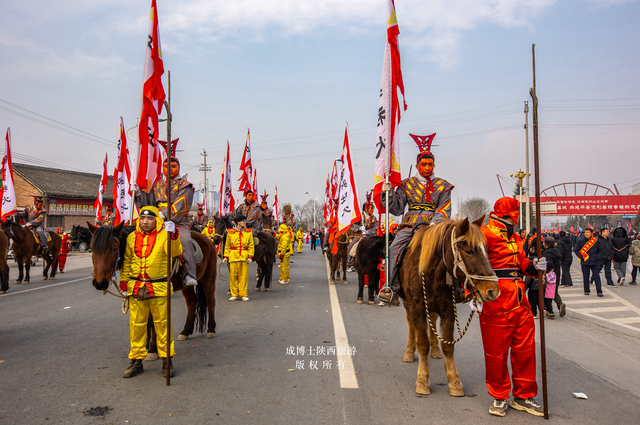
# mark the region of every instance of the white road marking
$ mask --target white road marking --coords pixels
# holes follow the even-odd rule
[[[619,323],[631,324],[632,323],[640,323],[640,317],[627,317],[623,318],[620,318],[612,319]]]
[[[636,331],[640,332],[640,328],[628,325],[629,324],[622,323],[620,320],[622,319],[609,319],[596,315],[581,311],[576,310],[569,308],[566,309],[570,311],[579,313],[591,318],[598,320],[600,320],[619,326]]]
[[[601,298],[595,299],[585,299],[587,298],[580,300],[571,299],[572,306],[575,302],[575,304],[591,304],[610,303],[617,303],[618,301],[614,299],[599,299]]]
[[[19,294],[23,294],[23,293],[37,290],[46,289],[57,286],[76,282],[83,280],[89,279],[93,278],[91,276],[87,276],[87,277],[82,278],[60,283],[34,288],[22,290],[16,292],[12,292],[1,295],[0,294],[0,298],[3,297]]]
[[[343,362],[345,368],[339,369],[340,383],[341,388],[359,389],[359,388],[351,356],[348,355],[349,344],[340,308],[337,292],[334,285],[329,284],[329,288],[332,313],[337,356],[339,362]],[[325,261],[327,269],[327,275],[328,281],[330,276],[330,266],[328,261],[325,256]]]
[[[572,308],[573,311],[580,313],[600,313],[611,312],[628,311],[629,309],[630,308],[623,306],[619,306],[621,307],[605,307],[583,308]]]

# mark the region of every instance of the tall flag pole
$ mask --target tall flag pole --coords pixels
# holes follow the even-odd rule
[[[114,177],[113,195],[115,216],[114,225],[118,224],[122,221],[131,223],[133,203],[132,201],[131,180],[131,164],[123,119],[121,116],[120,131],[120,138],[118,144],[118,153],[116,166],[113,173]]]
[[[257,199],[258,195],[257,178],[257,169],[254,169],[253,172],[253,179],[252,190],[254,194],[254,199]]]
[[[392,187],[397,187],[401,181],[399,157],[399,135],[398,128],[401,116],[398,94],[398,88],[403,96],[403,107],[405,111],[407,107],[404,97],[404,90],[398,41],[399,30],[396,15],[394,0],[387,0],[387,40],[385,48],[377,123],[376,157],[373,195],[375,204],[379,211],[385,212],[385,231],[386,259],[385,264],[389,263],[389,228],[388,195],[383,208],[381,201],[382,183],[387,182],[391,183]],[[389,282],[389,266],[385,267],[386,281]]]
[[[276,183],[275,188],[275,193],[274,202],[273,204],[275,216],[278,222],[282,222],[282,218],[281,216],[282,212],[280,206],[278,198],[277,185]]]
[[[342,167],[340,175],[337,210],[337,232],[336,237],[346,232],[352,224],[362,220],[362,216],[358,194],[357,180],[354,171],[353,163],[350,150],[348,124],[347,122],[345,129],[344,143],[341,157]]]
[[[136,183],[140,189],[149,192],[152,186],[161,176],[161,170],[162,164],[161,151],[157,143],[159,133],[158,118],[162,111],[162,107],[166,97],[161,78],[164,72],[162,56],[156,0],[152,0],[143,72],[142,105],[140,123],[138,127],[139,141]]]
[[[330,175],[328,174],[326,182],[325,195],[325,199],[323,211],[323,218],[326,222],[328,218],[329,211],[330,205]]]
[[[250,129],[248,128],[246,141],[243,155],[240,167],[240,171],[242,171],[241,178],[237,181],[240,181],[239,191],[245,193],[250,190],[252,190],[252,184],[251,180],[252,176],[251,148],[250,139]]]
[[[221,197],[220,198],[219,211],[221,216],[231,213],[235,207],[235,201],[232,192],[231,167],[230,166],[230,149],[229,142],[227,139],[227,150],[223,164],[222,177],[220,188]]]
[[[11,137],[10,128],[8,128],[6,134],[5,142],[6,140],[4,155],[2,161],[2,180],[0,190],[0,195],[2,199],[2,204],[0,213],[2,221],[5,221],[9,215],[10,216],[17,212],[17,205],[14,184],[11,151]]]
[[[96,220],[102,221],[103,219],[102,212],[103,196],[106,190],[106,187],[108,183],[108,171],[107,173],[108,156],[109,155],[105,154],[105,158],[103,164],[103,172],[101,180],[99,187],[99,191],[97,199],[94,203],[94,207],[96,210]]]

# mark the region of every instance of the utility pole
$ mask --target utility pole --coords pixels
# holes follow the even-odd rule
[[[210,210],[212,207],[208,201],[207,192],[208,194],[207,181],[207,171],[211,171],[211,167],[207,167],[206,161],[207,155],[206,150],[203,149],[203,153],[201,154],[204,158],[204,162],[199,169],[199,171],[203,171],[204,173],[204,194],[203,198],[205,202],[207,209],[207,216],[211,218],[211,214]]]
[[[520,224],[522,219],[522,193],[523,188],[522,185],[522,181],[525,176],[525,173],[520,169],[517,173],[509,175],[513,178],[517,178],[519,181],[519,188],[518,186],[519,191],[518,193],[520,200],[519,198],[520,204]],[[520,229],[522,229],[522,224],[521,224],[520,225]],[[526,177],[527,177],[528,180],[528,174]]]
[[[529,166],[529,153],[528,118],[528,114],[529,110],[528,105],[528,101],[524,102],[525,123],[524,127],[525,131],[526,147],[526,164],[525,168],[526,178],[526,226],[527,235],[530,231],[530,203],[529,180],[530,175]],[[521,180],[519,184],[522,184]]]

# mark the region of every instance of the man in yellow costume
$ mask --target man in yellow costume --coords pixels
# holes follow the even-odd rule
[[[172,325],[167,321],[167,239],[171,240],[171,256],[176,257],[182,253],[182,246],[173,222],[169,221],[164,222],[159,216],[159,210],[153,206],[146,206],[141,209],[135,230],[127,237],[125,255],[120,280],[120,287],[127,290],[127,295],[130,303],[129,318],[131,348],[129,353],[130,365],[123,375],[124,378],[132,378],[143,371],[142,360],[147,356],[146,341],[147,324],[150,312],[153,317],[157,340],[158,355],[163,359],[162,374],[166,379],[167,367],[167,328]],[[170,357],[175,355],[173,337],[170,342]],[[170,376],[174,376],[174,370],[172,365],[169,369]]]
[[[235,220],[237,227],[236,229],[228,229],[227,234],[224,251],[224,262],[229,264],[230,274],[230,301],[234,301],[240,298],[244,301],[249,301],[247,290],[248,286],[248,272],[249,264],[253,261],[254,249],[254,242],[252,230],[246,227],[247,217],[240,215],[236,215]]]
[[[213,220],[208,220],[207,222],[207,226],[203,229],[201,233],[209,238],[215,244],[214,240],[215,232],[215,221]]]
[[[285,223],[281,224],[279,229],[278,248],[279,259],[281,260],[280,267],[281,273],[279,281],[280,284],[288,284],[290,279],[289,278],[289,258],[291,254],[292,250],[292,244],[291,240],[292,236],[291,232]]]
[[[298,228],[298,230],[296,234],[296,240],[298,244],[297,249],[297,251],[298,253],[302,253],[302,249],[303,245],[304,235],[302,231],[302,228]]]

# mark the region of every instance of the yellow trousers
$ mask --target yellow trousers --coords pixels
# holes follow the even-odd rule
[[[230,276],[230,291],[232,297],[247,297],[248,279],[248,271],[249,265],[245,262],[229,262]]]
[[[159,357],[166,358],[167,332],[167,298],[165,296],[152,298],[144,301],[137,301],[134,297],[129,297],[130,308],[129,312],[130,340],[131,347],[129,355],[129,359],[143,359],[147,356],[146,341],[147,324],[150,312],[153,317],[155,331],[157,336],[156,340]],[[172,333],[171,344],[171,356],[175,355],[173,334]]]
[[[304,241],[300,240],[298,242],[297,252],[300,253],[302,252],[303,242]]]
[[[280,280],[284,281],[285,282],[289,282],[290,279],[289,274],[289,260],[290,254],[285,254],[280,264]]]

